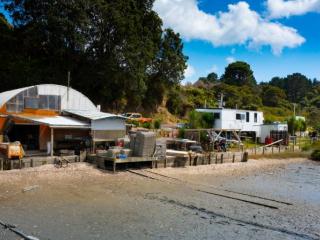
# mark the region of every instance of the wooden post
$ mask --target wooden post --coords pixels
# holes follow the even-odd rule
[[[4,162],[2,161],[4,161],[1,157],[0,159],[0,171],[3,171],[3,166]]]
[[[233,154],[232,161],[234,164],[235,160],[235,154]]]
[[[281,146],[279,144],[279,149],[278,150],[280,154],[281,151]]]
[[[51,145],[50,154],[52,158],[54,154],[54,149],[53,151],[54,147],[54,130],[55,129],[51,128]]]
[[[167,166],[167,158],[165,156],[164,163],[164,168],[168,167]]]
[[[215,162],[216,165],[218,162],[218,154],[216,154],[215,157],[216,157]]]
[[[19,158],[19,169],[22,169],[22,160],[23,159]]]
[[[95,132],[96,131],[92,130],[92,153],[95,154],[95,140],[94,142],[95,138]]]
[[[30,162],[30,167],[33,167],[33,159],[31,157]]]
[[[221,165],[223,162],[224,155],[222,154],[221,154]]]
[[[242,156],[242,162],[247,162],[248,160],[249,155],[248,152],[244,152]]]
[[[264,156],[265,152],[265,147],[263,147],[263,151],[262,153]]]
[[[208,163],[210,166],[211,162],[211,153],[210,151],[208,158]]]
[[[113,164],[113,173],[117,172],[116,171],[116,161],[114,159]]]

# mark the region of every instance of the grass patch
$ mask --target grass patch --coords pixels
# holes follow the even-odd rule
[[[254,160],[263,159],[284,159],[301,158],[310,158],[310,153],[304,152],[285,152],[281,153],[269,154],[261,155],[263,154],[255,155],[250,155],[249,153],[249,159],[256,159]]]

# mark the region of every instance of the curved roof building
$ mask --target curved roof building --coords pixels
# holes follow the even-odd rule
[[[42,84],[44,85],[39,85],[27,87],[0,93],[0,108],[2,113],[7,112],[15,112],[17,113],[23,111],[24,108],[39,108],[47,110],[53,110],[58,111],[71,110],[94,111],[98,111],[95,105],[83,94],[78,91],[68,87],[59,85],[51,84]]]
[[[17,89],[0,93],[0,138],[2,134],[8,142],[19,141],[24,145],[26,150],[48,150],[48,142],[50,142],[50,154],[53,155],[54,151],[70,145],[75,146],[81,139],[88,138],[92,139],[93,143],[98,142],[114,141],[116,139],[125,135],[125,120],[122,116],[101,112],[90,99],[80,92],[69,87],[52,84],[44,84]]]

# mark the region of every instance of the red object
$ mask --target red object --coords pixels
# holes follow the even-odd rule
[[[266,137],[265,140],[265,144],[268,145],[273,143],[271,142],[273,142],[271,137]]]
[[[124,147],[124,140],[118,140],[117,145],[119,147]]]

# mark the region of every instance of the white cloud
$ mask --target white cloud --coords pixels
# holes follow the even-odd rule
[[[188,66],[184,73],[185,77],[185,78],[189,78],[194,76],[196,72],[195,68],[193,66],[189,65]]]
[[[227,63],[230,64],[237,61],[236,60],[235,58],[230,56],[231,57],[227,57],[226,60]]]
[[[276,18],[289,17],[293,15],[301,15],[305,14],[309,12],[320,12],[320,0],[271,0],[267,0],[267,5],[270,18]]]
[[[250,47],[258,48],[265,45],[271,46],[273,53],[280,54],[285,47],[292,48],[300,45],[306,40],[300,36],[294,28],[287,27],[279,23],[275,23],[263,18],[256,12],[251,10],[249,6],[246,2],[240,2],[236,4],[229,4],[227,12],[220,12],[215,15],[208,14],[200,10],[197,4],[197,0],[155,0],[154,9],[164,21],[164,26],[173,28],[177,33],[178,31],[185,40],[198,39],[211,42],[214,46],[218,46],[240,44],[244,44]]]
[[[217,65],[213,65],[210,69],[208,69],[206,73],[209,74],[210,73],[214,73],[212,72],[217,73],[218,71],[218,66]]]

